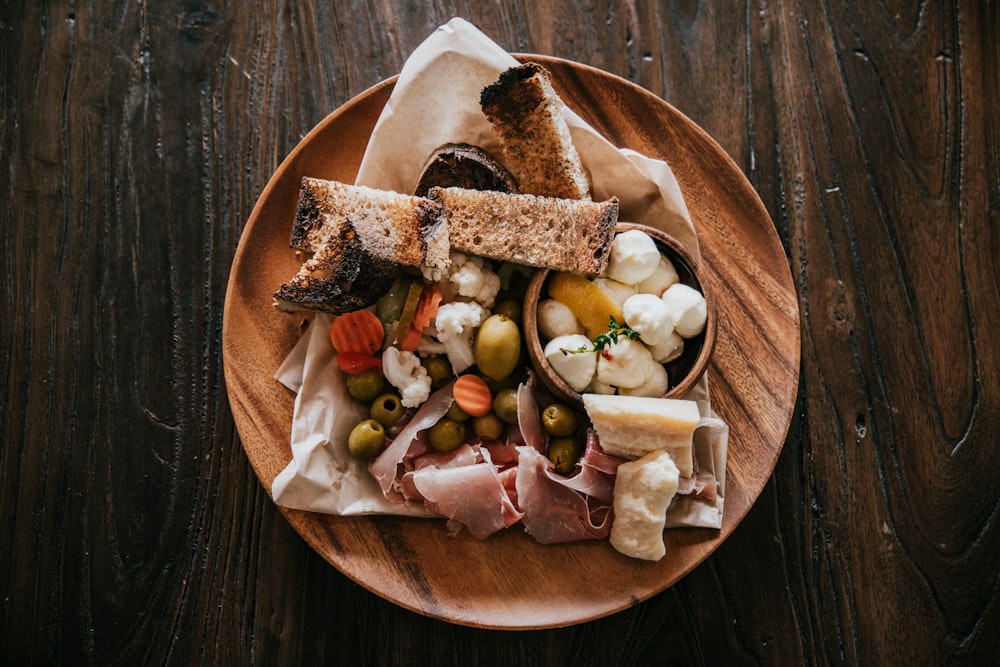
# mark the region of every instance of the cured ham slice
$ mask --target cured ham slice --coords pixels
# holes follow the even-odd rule
[[[406,488],[412,486],[422,497],[428,510],[438,513],[463,526],[476,538],[482,539],[519,521],[523,517],[507,494],[504,483],[485,450],[481,450],[483,461],[476,464],[452,467],[425,466],[404,475]]]
[[[521,446],[519,452],[516,485],[518,504],[523,513],[522,522],[526,531],[542,545],[591,539],[603,539],[609,534],[611,525],[610,506],[604,505],[593,509],[586,496],[566,485],[566,479],[551,470],[551,461],[531,446]]]
[[[403,498],[396,487],[400,464],[406,459],[411,459],[427,451],[428,446],[424,440],[420,438],[421,433],[435,424],[446,414],[453,402],[452,385],[450,384],[431,395],[382,453],[370,462],[368,468],[382,492],[387,498],[401,502]]]

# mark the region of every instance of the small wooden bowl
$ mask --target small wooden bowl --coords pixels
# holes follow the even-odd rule
[[[703,375],[714,348],[717,316],[712,294],[706,292],[702,281],[699,276],[699,262],[686,248],[670,235],[660,229],[636,223],[618,222],[615,233],[636,230],[643,231],[654,239],[661,253],[672,262],[678,274],[680,282],[698,290],[706,298],[707,314],[706,324],[702,333],[685,341],[683,353],[676,359],[665,364],[669,380],[669,388],[663,398],[682,398],[690,391]],[[582,405],[582,395],[574,390],[554,371],[543,353],[545,343],[539,335],[537,323],[537,305],[547,297],[546,283],[551,271],[546,269],[536,271],[529,284],[523,306],[523,328],[530,362],[544,385],[555,397],[576,405]]]

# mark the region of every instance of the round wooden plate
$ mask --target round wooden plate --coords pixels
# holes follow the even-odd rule
[[[737,166],[702,129],[655,95],[609,73],[568,61],[535,55],[518,57],[543,63],[552,72],[556,89],[565,102],[611,142],[669,162],[676,175],[699,235],[708,288],[715,296],[718,309],[717,348],[707,371],[714,410],[731,426],[723,528],[666,530],[667,557],[655,563],[630,559],[617,553],[606,541],[542,547],[516,527],[480,542],[464,532],[448,538],[444,521],[387,517],[341,517],[281,509],[290,524],[322,557],[360,585],[401,606],[435,618],[470,626],[505,629],[532,629],[562,626],[599,618],[637,604],[672,585],[713,552],[741,521],[771,475],[788,429],[796,397],[799,367],[798,303],[786,258],[767,211]],[[390,79],[366,91],[328,116],[302,140],[271,178],[249,218],[234,258],[225,306],[223,340],[225,376],[234,419],[249,460],[266,490],[289,461],[293,395],[272,376],[301,333],[305,318],[281,313],[272,306],[271,293],[298,270],[298,261],[289,249],[289,236],[302,175],[353,182],[369,136],[396,79]]]

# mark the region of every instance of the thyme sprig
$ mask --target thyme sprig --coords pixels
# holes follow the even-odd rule
[[[617,322],[616,318],[612,315],[610,318],[607,332],[600,334],[594,338],[592,346],[582,346],[576,349],[559,348],[563,354],[572,354],[596,352],[600,352],[610,345],[617,344],[620,336],[634,340],[639,338],[639,333],[626,324]]]

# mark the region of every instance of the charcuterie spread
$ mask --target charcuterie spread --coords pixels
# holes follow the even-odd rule
[[[288,313],[313,313],[308,331],[279,372],[298,393],[293,431],[293,460],[271,490],[278,504],[341,514],[382,513],[446,518],[450,534],[466,531],[479,540],[520,525],[539,544],[608,539],[613,548],[629,557],[657,561],[665,555],[662,531],[671,525],[711,525],[721,516],[725,461],[725,426],[711,413],[704,384],[689,397],[663,399],[671,383],[665,368],[706,325],[705,295],[678,281],[676,270],[649,236],[636,229],[615,233],[623,209],[617,191],[594,187],[566,120],[568,112],[544,68],[531,62],[507,67],[478,91],[479,108],[493,135],[478,146],[461,137],[438,144],[422,158],[420,173],[407,191],[305,176],[301,183],[289,245],[304,256],[298,271],[275,289],[274,306]],[[526,354],[523,306],[527,285],[536,270],[549,270],[546,298],[530,305],[552,369],[581,396],[578,403],[550,394]],[[316,501],[327,489],[339,496],[337,502]],[[305,374],[306,354],[321,372]],[[308,457],[326,457],[326,468]]]

